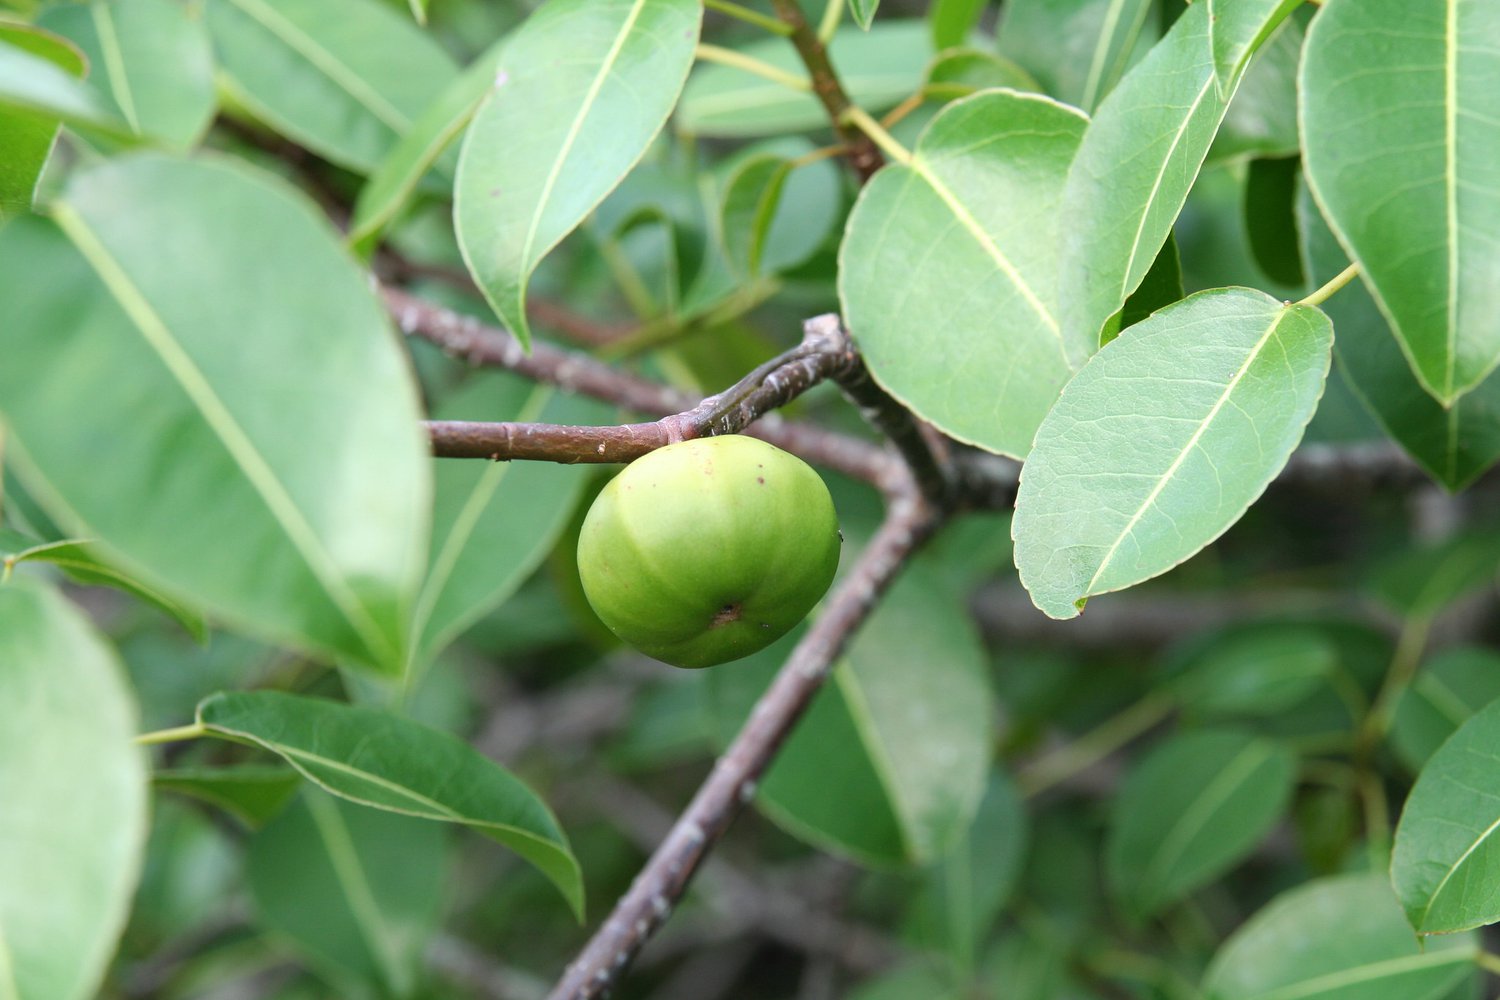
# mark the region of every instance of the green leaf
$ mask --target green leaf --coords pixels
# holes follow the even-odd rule
[[[582,878],[565,836],[544,803],[510,772],[450,734],[376,710],[276,692],[218,693],[199,705],[196,722],[212,733],[252,743],[279,755],[311,781],[333,794],[365,805],[427,819],[463,824],[513,849],[556,884],[576,914],[582,917]]]
[[[1398,755],[1414,771],[1419,771],[1436,750],[1471,716],[1500,697],[1500,654],[1482,647],[1465,647],[1446,650],[1434,656],[1413,679],[1398,701],[1390,732],[1390,739]]]
[[[912,935],[925,947],[943,950],[953,957],[959,969],[973,970],[981,946],[1009,900],[1017,880],[1026,848],[1027,820],[1024,804],[1013,781],[1003,771],[993,772],[971,827],[945,858],[923,874],[908,917]]]
[[[1500,532],[1473,532],[1455,537],[1437,546],[1399,551],[1381,561],[1370,582],[1370,588],[1379,599],[1402,616],[1414,619],[1431,619],[1459,600],[1482,589],[1493,589],[1500,564]]]
[[[466,459],[436,459],[435,464],[434,530],[428,572],[415,610],[413,668],[423,667],[452,639],[479,618],[502,603],[544,559],[568,521],[588,476],[587,468],[540,462],[489,463]],[[517,420],[582,425],[610,422],[611,410],[595,402],[554,392],[513,374],[496,372],[474,377],[463,390],[447,399],[435,418],[487,421]]]
[[[774,135],[828,128],[827,113],[816,98],[738,68],[714,63],[697,66],[687,83],[676,116],[676,128],[689,135],[711,138],[740,138]],[[850,99],[871,114],[886,110],[918,89],[932,51],[926,25],[921,19],[878,21],[866,32],[842,29],[829,44],[829,56]],[[806,73],[796,52],[785,38],[769,38],[736,48],[740,53],[792,73]]]
[[[1500,191],[1493,168],[1500,154],[1495,125],[1500,113],[1500,7],[1470,0],[1413,5],[1395,0],[1331,0],[1323,6],[1308,32],[1300,79],[1304,167],[1312,193],[1386,315],[1419,382],[1445,407],[1479,385],[1500,360],[1500,328],[1493,320],[1500,311]]]
[[[987,0],[934,0],[929,6],[927,18],[930,25],[933,48],[938,51],[965,44],[987,5]]]
[[[49,8],[38,23],[73,40],[89,58],[94,85],[109,94],[115,111],[135,134],[155,138],[179,150],[194,146],[208,129],[216,107],[211,44],[202,15],[177,0],[94,0],[87,4],[72,4]]]
[[[1090,595],[1121,589],[1169,570],[1214,540],[1239,518],[1285,464],[1317,405],[1329,367],[1332,330],[1327,318],[1315,308],[1285,304],[1249,288],[1202,291],[1156,313],[1102,349],[1069,384],[1037,433],[1036,444],[1022,472],[1013,527],[1019,576],[1039,608],[1053,618],[1074,618]]]
[[[850,0],[850,9],[854,19],[860,27],[866,30],[870,29],[879,5],[879,0]]]
[[[191,767],[160,770],[153,773],[152,782],[156,788],[171,791],[209,803],[228,812],[250,829],[260,829],[279,814],[296,793],[302,781],[297,772],[286,767],[255,765],[241,765],[221,768]]]
[[[1205,1000],[1449,1000],[1449,993],[1476,976],[1474,961],[1479,944],[1471,934],[1418,942],[1405,925],[1386,879],[1370,873],[1313,880],[1278,896],[1230,937],[1209,966],[1204,982]]]
[[[30,210],[38,180],[50,154],[61,123],[52,117],[0,106],[0,148],[6,151],[0,159],[0,222],[7,216]],[[78,50],[64,39],[31,26],[0,21],[0,47],[7,46],[52,63],[66,75],[84,77],[87,64]]]
[[[1323,305],[1338,332],[1334,347],[1339,364],[1354,392],[1396,442],[1436,480],[1451,490],[1463,489],[1500,459],[1500,376],[1493,376],[1446,408],[1426,392],[1410,368],[1385,319],[1363,283],[1355,282],[1341,290]],[[1349,262],[1303,186],[1298,195],[1297,220],[1310,285],[1316,287],[1334,278]]]
[[[1066,337],[1097,341],[1102,328],[1144,278],[1182,208],[1255,45],[1264,32],[1275,26],[1299,0],[1242,0],[1229,22],[1234,29],[1211,31],[1210,3],[1195,3],[1098,108],[1069,173],[1061,210],[1061,321]],[[1228,77],[1219,79],[1218,66],[1229,66]]]
[[[1129,915],[1145,919],[1223,874],[1248,855],[1287,809],[1296,776],[1296,760],[1286,746],[1236,731],[1210,730],[1176,736],[1158,745],[1126,778],[1114,803],[1106,859],[1110,887]]]
[[[207,0],[208,24],[219,60],[222,82],[234,99],[269,126],[330,161],[363,173],[374,171],[418,118],[452,82],[458,70],[443,48],[406,18],[378,0]]]
[[[1279,623],[1272,627],[1229,634],[1195,655],[1187,671],[1173,682],[1173,688],[1186,710],[1204,718],[1276,717],[1305,702],[1338,670],[1339,650],[1330,638],[1317,629]]]
[[[438,925],[446,873],[447,839],[442,828],[408,818],[352,806],[311,791],[253,839],[247,857],[247,883],[259,922],[288,940],[347,996],[357,996],[372,989],[384,996],[411,996],[426,942]]]
[[[88,585],[109,586],[131,594],[155,606],[176,620],[200,642],[207,640],[207,624],[200,614],[157,590],[139,582],[112,566],[94,552],[94,547],[83,541],[69,540],[42,542],[0,527],[0,580],[7,576],[14,566],[30,561],[44,562],[58,567],[74,581]]]
[[[416,119],[371,175],[356,199],[348,239],[351,245],[368,251],[413,195],[419,183],[469,123],[482,101],[494,89],[498,65],[509,37],[499,40],[452,82]]]
[[[1244,217],[1250,248],[1262,272],[1274,282],[1293,287],[1304,285],[1295,210],[1296,193],[1298,188],[1299,162],[1296,158],[1271,159],[1257,158],[1250,162],[1245,186]]]
[[[731,171],[722,189],[721,230],[728,258],[738,271],[749,276],[786,271],[804,262],[822,246],[835,226],[842,197],[837,170],[827,159],[799,165],[796,155],[783,154],[781,146],[810,151],[810,145],[794,140],[746,157]]]
[[[1080,113],[1042,96],[995,90],[949,104],[930,124],[916,146],[911,163],[886,167],[865,187],[850,218],[841,250],[839,284],[844,314],[876,381],[926,419],[960,440],[1015,457],[1025,456],[1041,421],[1074,369],[1091,354],[1095,342],[1065,339],[1059,321],[1055,277],[1056,214],[1066,172],[1087,122]]]
[[[1152,5],[1148,0],[1010,0],[1004,7],[998,33],[999,51],[1022,65],[1044,84],[1048,93],[1086,110],[1093,110],[1116,85],[1140,49],[1154,43],[1155,24],[1148,16]]]
[[[1041,86],[1024,68],[1004,57],[978,49],[956,48],[938,52],[927,69],[923,93],[927,99],[948,100],[968,96],[981,90],[1003,87],[1021,91],[1041,91]]]
[[[181,602],[292,644],[396,672],[404,661],[406,619],[425,553],[430,474],[411,374],[383,310],[319,213],[283,183],[237,165],[144,155],[116,160],[77,176],[54,210],[58,223],[23,218],[0,233],[0,301],[27,321],[7,324],[0,335],[7,363],[0,367],[0,409],[11,426],[14,457],[28,487],[73,534],[97,540],[111,564]]]
[[[0,585],[0,788],[4,788],[4,808],[0,810],[0,974],[0,995],[17,1000],[84,1000],[95,996],[124,926],[139,872],[147,830],[146,771],[142,753],[130,742],[136,731],[136,709],[115,655],[84,617],[54,592],[19,582]]]
[[[1500,922],[1500,842],[1495,835],[1500,828],[1500,784],[1496,778],[1494,747],[1500,736],[1500,702],[1493,703],[1467,720],[1425,763],[1405,804],[1396,832],[1391,868],[1392,881],[1412,927],[1420,934],[1442,934]]]
[[[465,139],[455,189],[455,222],[464,259],[495,312],[525,344],[530,340],[525,305],[527,287],[538,262],[588,215],[642,157],[671,112],[691,67],[703,12],[697,0],[549,0],[519,28],[501,61],[499,84],[478,111]]]
[[[847,657],[837,668],[765,776],[756,799],[761,809],[796,836],[859,859],[880,863],[927,863],[947,852],[969,823],[983,793],[990,755],[990,698],[985,676],[985,655],[973,625],[956,601],[918,567],[903,577],[855,639]],[[725,744],[737,731],[796,641],[797,632],[731,669],[710,671],[708,690],[718,732]]]
[[[1123,305],[1117,319],[1112,319],[1101,336],[1101,346],[1118,336],[1119,330],[1126,329],[1145,319],[1154,312],[1184,298],[1184,288],[1180,250],[1175,236],[1170,236],[1140,284]]]
[[[1295,13],[1284,21],[1258,50],[1231,102],[1205,160],[1210,166],[1241,157],[1286,158],[1296,156],[1300,149],[1297,119],[1297,72],[1306,31],[1300,18]]]
[[[12,29],[0,35],[0,112],[9,116],[20,115],[36,120],[93,127],[112,137],[127,140],[133,138],[129,126],[115,115],[102,95],[80,79],[81,75],[56,48],[34,40],[22,40],[19,29]]]

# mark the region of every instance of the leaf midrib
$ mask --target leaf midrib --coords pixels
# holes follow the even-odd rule
[[[1074,367],[1068,355],[1059,323],[1014,264],[967,208],[930,168],[919,153],[911,162],[910,169],[936,193],[956,219],[1019,292],[1030,309],[1042,322],[1055,341],[1067,369],[1071,371]]]
[[[355,70],[348,66],[333,53],[320,45],[298,26],[260,0],[228,0],[288,46],[399,136],[410,126],[410,121],[404,114],[364,81]]]
[[[93,269],[111,295],[229,453],[329,597],[377,660],[385,660],[396,651],[342,577],[336,564],[259,449],[237,421],[170,328],[88,224],[69,203],[58,202],[52,215]]]
[[[1148,861],[1140,884],[1150,890],[1155,881],[1157,890],[1161,889],[1161,869],[1183,853],[1190,840],[1201,831],[1213,814],[1247,778],[1272,757],[1271,747],[1258,743],[1252,743],[1239,751],[1231,760],[1209,783],[1188,809],[1184,811]]]
[[[467,816],[394,781],[304,749],[266,739],[253,733],[210,722],[204,724],[207,729],[226,735],[248,740],[283,757],[311,782],[336,796],[394,813],[429,819],[443,818],[467,826],[511,833],[561,854],[565,853],[560,843],[519,826]],[[427,807],[431,812],[425,813],[410,809],[400,809],[384,803],[377,804],[332,787],[309,768],[312,764],[356,778]]]
[[[1278,308],[1266,330],[1249,351],[1245,360],[1226,385],[1223,392],[1170,465],[1162,474],[1155,485],[1108,549],[1080,597],[1088,597],[1114,558],[1124,540],[1129,537],[1146,512],[1156,501],[1191,452],[1195,448],[1271,338],[1288,314],[1288,307]]]
[[[628,39],[645,5],[646,0],[635,0],[589,87],[559,150],[554,158],[537,199],[521,254],[522,267],[529,273],[540,225],[557,182],[587,119],[591,113],[605,82],[611,74]],[[519,316],[524,317],[526,287],[524,282],[517,284],[516,305]]]
[[[1464,949],[1454,948],[1374,962],[1299,982],[1256,996],[1253,1000],[1303,1000],[1359,983],[1386,978],[1396,974],[1449,964],[1470,964],[1473,960],[1472,954]]]

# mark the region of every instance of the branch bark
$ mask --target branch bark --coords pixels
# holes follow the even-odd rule
[[[698,867],[744,805],[753,799],[758,781],[824,681],[832,665],[916,549],[937,529],[943,514],[916,493],[892,500],[883,524],[846,578],[836,587],[826,607],[788,659],[742,729],[627,892],[550,995],[549,1000],[588,1000],[607,996],[644,943],[668,917]]]
[[[772,0],[777,17],[791,29],[790,38],[809,74],[814,93],[823,105],[836,132],[845,146],[847,159],[859,178],[861,184],[866,183],[885,162],[880,150],[866,134],[845,120],[845,112],[852,104],[830,60],[825,46],[807,20],[797,0]]]
[[[446,424],[430,430],[439,456],[525,459],[608,462],[626,461],[671,441],[740,429],[820,465],[886,489],[897,463],[887,449],[859,438],[780,418],[769,409],[776,398],[790,399],[806,389],[808,374],[829,373],[851,363],[853,348],[840,327],[838,339],[805,340],[801,346],[757,369],[728,391],[703,399],[613,368],[585,354],[560,350],[544,343],[533,343],[530,353],[507,331],[429,302],[396,288],[383,285],[379,292],[401,331],[427,340],[471,364],[505,368],[544,383],[642,413],[668,418],[665,422],[609,428],[566,429],[553,425],[489,424]],[[730,420],[711,428],[711,419]]]

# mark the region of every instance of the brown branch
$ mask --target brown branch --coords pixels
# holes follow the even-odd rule
[[[887,450],[864,440],[766,414],[768,401],[800,384],[809,369],[808,342],[757,369],[734,387],[705,400],[613,368],[589,356],[534,341],[529,354],[509,332],[391,287],[381,286],[384,302],[403,333],[424,338],[472,364],[502,367],[542,382],[639,412],[669,418],[660,430],[596,428],[589,434],[543,431],[548,425],[531,425],[531,442],[512,425],[450,425],[439,429],[441,454],[472,457],[537,457],[556,461],[548,451],[565,455],[564,461],[622,461],[650,450],[643,436],[661,434],[653,448],[672,441],[670,426],[685,438],[710,432],[706,422],[698,434],[682,428],[684,417],[690,425],[707,414],[730,419],[730,429],[744,428],[743,409],[764,414],[748,432],[815,463],[878,486],[891,482],[893,463]],[[852,351],[845,338],[838,342],[818,342],[816,350],[833,369],[848,362],[839,353]],[[530,449],[527,455],[508,453],[511,447]],[[624,457],[598,457],[601,442],[607,455]],[[591,447],[595,457],[585,457]]]
[[[847,121],[845,113],[852,103],[846,93],[830,60],[825,46],[807,20],[797,0],[773,0],[773,6],[779,19],[791,28],[789,39],[795,47],[809,74],[814,93],[823,105],[835,131],[845,145],[847,158],[863,185],[885,162],[879,149],[867,135]]]
[[[956,490],[958,483],[954,476],[948,439],[915,417],[910,410],[892,397],[873,380],[837,315],[827,314],[804,321],[805,342],[840,343],[847,358],[846,363],[831,373],[844,393],[858,408],[865,419],[880,431],[899,451],[917,488],[927,500],[943,510],[951,509],[957,501]]]
[[[758,781],[820,687],[834,662],[915,550],[934,532],[942,514],[918,496],[907,494],[891,501],[886,519],[847,577],[836,587],[823,613],[805,634],[738,734],[632,885],[551,994],[549,1000],[584,1000],[606,996],[646,941],[667,918],[695,872],[743,806],[753,799]]]

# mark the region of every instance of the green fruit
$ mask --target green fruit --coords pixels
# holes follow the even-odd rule
[[[774,642],[798,623],[829,588],[839,561],[840,537],[832,500],[820,476],[802,460],[754,438],[733,435],[687,441],[663,447],[633,462],[604,488],[588,511],[579,537],[578,562],[584,592],[599,618],[623,641],[650,656],[681,667],[704,667],[747,656]]]

